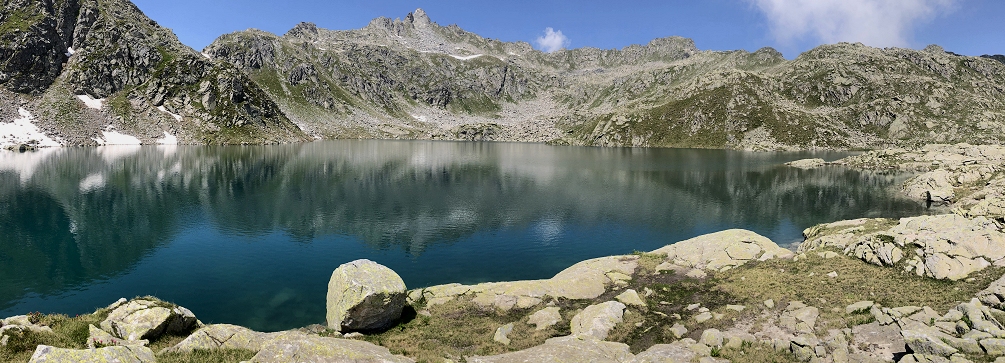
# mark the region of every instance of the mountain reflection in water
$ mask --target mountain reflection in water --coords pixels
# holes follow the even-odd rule
[[[755,153],[713,150],[556,147],[537,144],[377,141],[335,141],[293,145],[212,147],[138,146],[49,149],[31,153],[0,152],[0,317],[31,311],[85,313],[123,297],[152,294],[190,308],[205,322],[234,323],[261,330],[280,330],[323,321],[325,288],[332,269],[356,258],[370,258],[398,271],[410,287],[447,283],[546,278],[577,261],[600,256],[650,250],[690,237],[729,228],[747,228],[785,245],[800,241],[801,230],[818,223],[858,217],[899,217],[927,213],[922,202],[900,199],[894,191],[907,175],[857,171],[833,166],[808,171],[785,167],[780,163],[808,157],[841,158],[845,153]]]

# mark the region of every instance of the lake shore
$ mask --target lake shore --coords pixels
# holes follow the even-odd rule
[[[844,167],[875,170],[909,170],[923,172],[905,183],[904,191],[912,197],[953,206],[950,214],[893,219],[869,218],[823,224],[807,229],[796,253],[781,248],[771,240],[746,230],[727,230],[683,241],[653,251],[594,259],[571,266],[551,279],[465,285],[453,284],[410,290],[403,320],[386,331],[344,334],[321,324],[279,333],[260,333],[232,325],[203,325],[186,309],[148,297],[119,302],[90,314],[74,317],[34,314],[5,319],[1,328],[0,358],[12,361],[61,361],[87,354],[160,362],[245,361],[261,362],[282,361],[294,354],[297,360],[364,359],[383,362],[504,362],[539,361],[656,362],[724,361],[745,362],[823,361],[989,362],[1004,354],[1005,283],[999,279],[1005,271],[1005,235],[1002,231],[1005,201],[1005,147],[960,145],[932,145],[919,150],[894,149],[870,152],[816,167]],[[158,315],[159,323],[138,319],[134,325],[157,327],[169,322],[159,334],[127,336],[126,319],[115,319],[127,305],[136,316]],[[160,315],[143,313],[160,309],[168,312]]]

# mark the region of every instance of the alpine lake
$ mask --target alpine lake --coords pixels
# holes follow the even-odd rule
[[[547,278],[580,261],[597,257],[651,250],[699,235],[734,228],[749,229],[792,249],[802,240],[801,231],[815,224],[864,217],[903,217],[930,213],[921,201],[906,199],[897,189],[910,174],[854,170],[836,166],[805,170],[784,166],[784,162],[813,157],[831,161],[853,154],[838,152],[749,152],[716,150],[566,147],[515,143],[344,140],[273,146],[118,146],[46,149],[24,153],[0,151],[0,317],[36,311],[74,315],[91,312],[122,297],[153,295],[191,309],[203,322],[239,324],[260,331],[275,331],[324,322],[327,284],[332,271],[341,264],[365,257],[399,272],[409,288],[451,283],[473,283]]]

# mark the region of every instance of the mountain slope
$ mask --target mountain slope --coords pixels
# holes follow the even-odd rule
[[[670,37],[618,50],[585,48],[542,54],[525,43],[509,43],[483,38],[454,26],[440,27],[419,9],[401,20],[377,19],[361,30],[331,31],[304,22],[282,36],[254,30],[224,35],[203,51],[212,57],[233,63],[252,76],[300,127],[324,138],[350,137],[540,141],[577,145],[738,148],[754,149],[861,148],[941,142],[1001,143],[1005,135],[1005,65],[990,57],[964,57],[933,46],[924,50],[880,49],[845,43],[818,47],[789,62],[770,47],[752,53],[699,51],[690,39]]]
[[[0,102],[5,122],[22,108],[33,116],[32,120],[49,135],[66,145],[91,145],[103,143],[136,142],[124,135],[132,136],[144,143],[167,142],[174,138],[186,143],[258,143],[299,141],[308,139],[249,78],[230,64],[211,61],[180,43],[170,31],[159,26],[126,0],[15,0],[6,3],[0,19],[0,58],[8,60],[0,66]]]
[[[543,53],[522,42],[503,42],[434,22],[420,9],[402,19],[377,18],[361,29],[334,31],[303,22],[281,36],[253,29],[221,36],[200,54],[182,45],[169,30],[159,27],[126,0],[10,0],[0,18],[0,76],[0,123],[15,119],[34,121],[43,133],[67,144],[91,144],[121,140],[119,133],[134,135],[143,143],[168,142],[175,136],[183,143],[265,143],[347,138],[529,141],[576,145],[764,149],[869,148],[955,142],[1002,143],[1005,139],[1005,68],[1002,56],[965,57],[931,46],[923,50],[881,49],[846,43],[820,46],[789,61],[771,47],[753,51],[700,51],[689,38],[668,37],[618,50],[584,48]]]

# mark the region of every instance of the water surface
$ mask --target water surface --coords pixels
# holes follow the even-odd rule
[[[121,297],[152,295],[187,306],[205,323],[234,323],[269,332],[324,322],[327,280],[335,266],[364,257],[394,268],[410,288],[454,282],[466,283],[546,278],[579,261],[600,256],[652,250],[683,239],[730,228],[750,229],[786,246],[801,241],[801,230],[819,223],[859,217],[901,217],[927,213],[922,204],[898,196],[894,189],[908,176],[837,168],[802,170],[781,166],[785,162],[814,156],[833,161],[848,154],[831,152],[763,153],[714,150],[556,147],[537,144],[377,141],[333,141],[294,145],[214,147],[113,147],[49,149],[31,153],[0,152],[0,317],[35,311],[75,314],[90,312]]]

